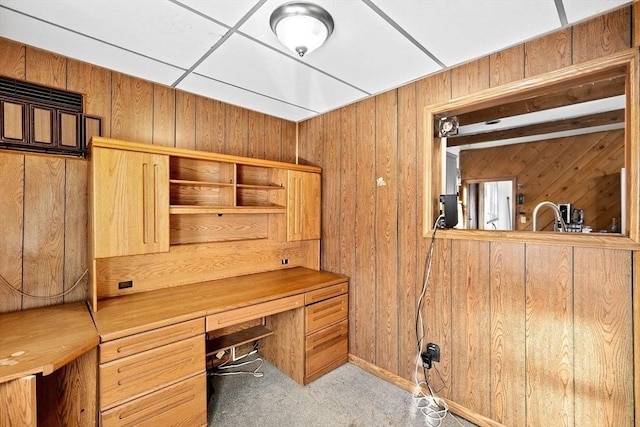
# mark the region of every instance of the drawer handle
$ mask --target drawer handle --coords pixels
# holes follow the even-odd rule
[[[330,346],[343,339],[346,334],[346,330],[341,330],[336,334],[331,334],[323,340],[315,343],[311,349],[320,351]]]
[[[186,395],[178,400],[175,400],[170,403],[166,403],[166,400],[160,401],[152,400],[143,405],[136,405],[136,407],[127,411],[123,411],[119,416],[119,420],[124,420],[143,411],[153,409],[153,412],[148,413],[143,417],[137,418],[132,422],[138,424],[151,418],[156,417],[160,414],[165,413],[186,403],[194,400],[196,392],[193,385],[178,393],[182,395]],[[172,400],[176,398],[174,395]]]
[[[190,334],[196,335],[196,329],[192,327],[187,330],[182,330],[152,338],[139,342],[127,345],[123,345],[117,348],[117,352],[118,354],[122,353],[133,352],[138,348],[143,348],[150,345],[153,347],[156,347],[155,343],[166,341],[167,342],[173,338],[182,338],[184,334]]]
[[[329,289],[331,290],[326,290],[323,292],[317,292],[319,293],[313,295],[314,300],[326,298],[335,294],[335,290],[333,289]],[[344,293],[345,291],[344,287],[341,287],[339,291],[340,293]]]
[[[174,371],[176,367],[193,363],[195,359],[194,357],[188,357],[180,360],[172,362],[171,364],[167,364],[160,368],[156,368],[149,370],[142,371],[134,375],[128,376],[124,378],[118,380],[118,385],[120,386],[139,381],[141,379],[148,376],[152,371],[155,376],[159,375],[163,372],[168,371]]]

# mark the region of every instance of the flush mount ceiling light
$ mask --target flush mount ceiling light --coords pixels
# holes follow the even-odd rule
[[[334,23],[330,14],[323,8],[313,3],[297,2],[290,2],[282,5],[274,10],[270,18],[270,24],[273,31],[284,46],[301,56],[311,52],[321,46],[331,34],[334,27]]]

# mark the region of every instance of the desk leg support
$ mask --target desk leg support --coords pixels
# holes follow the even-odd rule
[[[35,427],[37,424],[36,382],[36,378],[33,374],[28,376],[0,384],[0,426],[23,427]]]
[[[280,313],[267,317],[266,326],[274,332],[274,335],[268,337],[260,341],[260,354],[271,363],[299,383],[304,385],[305,354],[305,348],[304,307]]]

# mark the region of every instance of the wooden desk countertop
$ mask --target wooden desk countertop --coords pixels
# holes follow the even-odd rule
[[[102,343],[103,342],[188,320],[255,304],[304,293],[327,286],[346,282],[347,277],[338,274],[298,267],[210,281],[99,300],[97,312],[92,313]]]
[[[71,303],[31,309],[3,314],[0,315],[0,383],[2,383],[28,375],[41,373],[47,375],[99,345],[99,338],[90,314],[84,302]]]

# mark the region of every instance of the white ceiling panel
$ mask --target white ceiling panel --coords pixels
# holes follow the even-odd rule
[[[0,9],[0,37],[21,41],[26,44],[127,74],[163,84],[169,85],[184,72],[180,69],[83,36],[37,20],[20,14]]]
[[[272,99],[253,92],[248,91],[242,88],[232,86],[195,74],[190,74],[177,86],[179,89],[194,93],[235,105],[243,105],[250,104],[249,109],[278,117],[283,117],[293,121],[300,121],[317,115],[317,113]]]
[[[53,22],[62,27],[161,61],[177,67],[188,68],[227,32],[226,28],[166,0],[160,1],[93,0],[89,1],[67,0],[2,0],[1,4],[47,22]]]
[[[533,0],[517,1],[495,0],[437,0],[423,1],[389,0],[372,0],[375,4],[441,61],[446,65],[450,66],[483,56],[529,39],[535,36],[560,28],[560,19],[553,0]]]
[[[181,3],[222,23],[230,27],[234,26],[260,1],[256,0],[176,0],[177,3]]]
[[[310,0],[325,8],[333,17],[336,29],[324,46],[301,59],[279,44],[268,23],[273,9],[290,0],[0,0],[0,36],[140,78],[190,91],[194,93],[293,121],[303,120],[418,79],[447,67],[475,59],[561,28],[562,9],[570,24],[633,3],[629,0]]]
[[[314,2],[325,8],[332,16],[335,26],[333,34],[321,48],[300,60],[370,94],[377,93],[403,84],[442,69],[442,68],[362,1],[318,0]],[[287,49],[278,41],[270,27],[269,22],[272,11],[286,1],[278,0],[269,0],[259,10],[240,27],[240,31],[267,43],[273,47],[297,59],[297,55]]]
[[[621,0],[563,0],[566,15],[569,23],[575,23],[591,16],[600,14],[608,10],[614,9],[625,4],[629,3],[629,1]]]
[[[317,112],[325,111],[341,106],[366,95],[366,94],[320,72],[306,66],[293,58],[261,45],[241,35],[232,36],[209,57],[196,68],[193,72],[236,86],[242,87],[275,99]],[[231,68],[225,64],[235,64]]]

